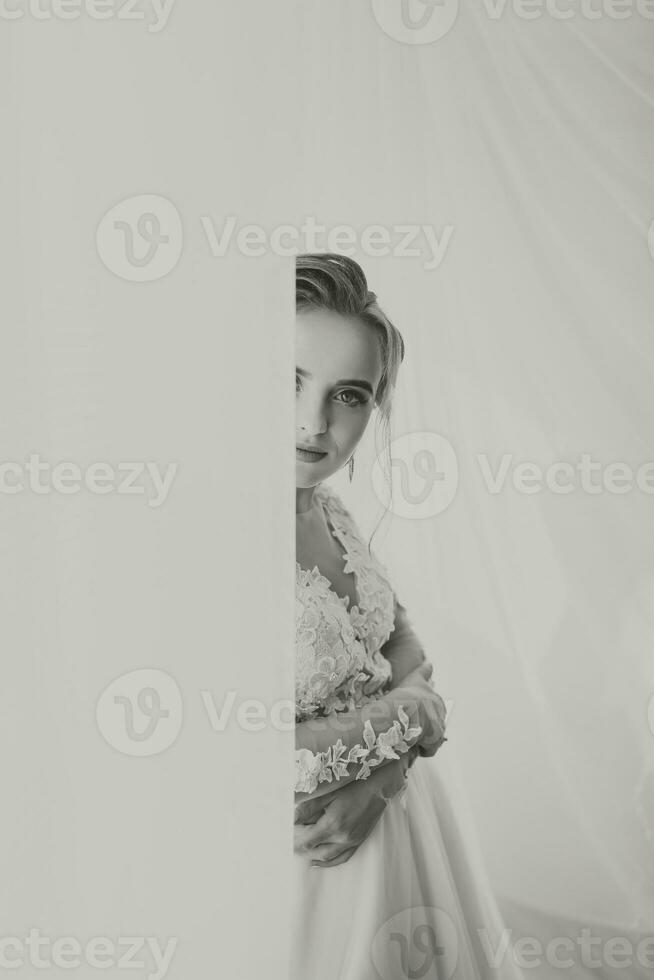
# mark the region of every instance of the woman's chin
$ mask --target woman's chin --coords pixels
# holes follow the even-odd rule
[[[309,488],[315,486],[331,476],[335,471],[332,466],[321,465],[321,462],[313,463],[304,463],[300,461],[296,461],[296,488]]]

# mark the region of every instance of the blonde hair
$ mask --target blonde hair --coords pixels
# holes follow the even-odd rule
[[[333,253],[301,254],[296,257],[296,312],[305,311],[309,309],[325,309],[347,316],[355,317],[373,328],[378,337],[383,369],[375,397],[375,403],[378,409],[377,424],[378,432],[381,436],[388,468],[386,475],[392,493],[392,483],[390,479],[391,458],[390,447],[390,423],[393,397],[400,365],[404,359],[405,347],[401,334],[378,304],[376,294],[369,290],[365,275],[359,264],[349,257]]]

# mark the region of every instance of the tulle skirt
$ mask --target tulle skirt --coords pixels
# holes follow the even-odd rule
[[[409,771],[406,788],[390,801],[373,831],[348,861],[335,867],[310,870],[309,857],[294,854],[294,893],[291,980],[492,980],[522,980],[523,975],[513,958],[505,929],[487,879],[475,831],[463,796],[442,750],[437,756],[417,759]]]

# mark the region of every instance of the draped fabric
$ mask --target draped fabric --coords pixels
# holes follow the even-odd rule
[[[419,29],[388,32],[393,4],[307,1],[301,13],[301,153],[297,219],[354,228],[350,253],[360,261],[378,298],[403,334],[407,350],[398,381],[393,416],[393,504],[373,539],[436,669],[437,687],[451,702],[449,751],[464,782],[494,887],[507,908],[519,909],[523,934],[551,915],[632,935],[654,924],[654,438],[653,260],[647,234],[654,216],[654,21],[634,5],[618,20],[607,3],[593,20],[579,3],[558,4],[574,13],[562,20],[542,4],[535,19],[522,18],[518,5],[462,2],[445,35],[423,44]],[[357,451],[353,483],[342,473],[332,482],[365,531],[371,533],[384,509],[372,430]],[[413,226],[412,256],[398,246],[407,226]],[[429,226],[442,249],[436,263],[423,226]],[[375,248],[363,233],[373,225],[386,230]],[[415,0],[414,19],[431,9]]]

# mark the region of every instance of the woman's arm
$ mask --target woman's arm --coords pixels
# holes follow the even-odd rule
[[[417,743],[436,747],[442,743],[445,717],[444,704],[430,682],[431,665],[423,665],[406,676],[402,685],[392,689],[380,698],[357,709],[332,714],[327,718],[318,718],[296,723],[296,773],[295,802],[327,793],[355,779],[367,779],[375,768],[399,757]]]
[[[426,658],[423,646],[412,627],[405,607],[400,603],[398,597],[394,594],[395,608],[395,627],[388,640],[382,647],[380,652],[390,661],[392,670],[391,689],[403,683],[406,677],[419,666],[432,665]],[[413,749],[414,755],[434,755],[434,746],[422,745],[419,741]]]
[[[403,681],[405,677],[426,661],[426,656],[422,645],[411,625],[406,609],[400,602],[397,595],[393,595],[395,611],[394,628],[385,644],[381,647],[380,652],[391,663],[392,671],[391,687],[395,688]]]
[[[389,801],[405,785],[409,770],[419,755],[419,745],[410,746],[408,753],[402,755],[396,760],[390,760],[382,766],[377,767],[373,773],[364,781],[351,781],[346,787],[338,785],[319,796],[315,794],[295,804],[295,824],[314,824],[322,815],[329,804],[336,798],[350,798],[353,792],[368,789],[371,795]]]
[[[397,760],[393,760],[375,770],[367,780],[355,781],[316,800],[310,800],[296,806],[294,834],[294,848],[297,853],[307,858],[313,866],[327,868],[347,861],[371,833],[391,800],[406,787],[407,770],[417,750],[414,746]]]
[[[364,781],[356,781],[329,793],[318,799],[311,799],[296,805],[294,836],[294,848],[297,853],[308,858],[312,866],[328,868],[347,861],[371,833],[384,811],[389,801],[406,788],[408,769],[418,755],[418,746],[412,746],[406,754],[378,768]]]

